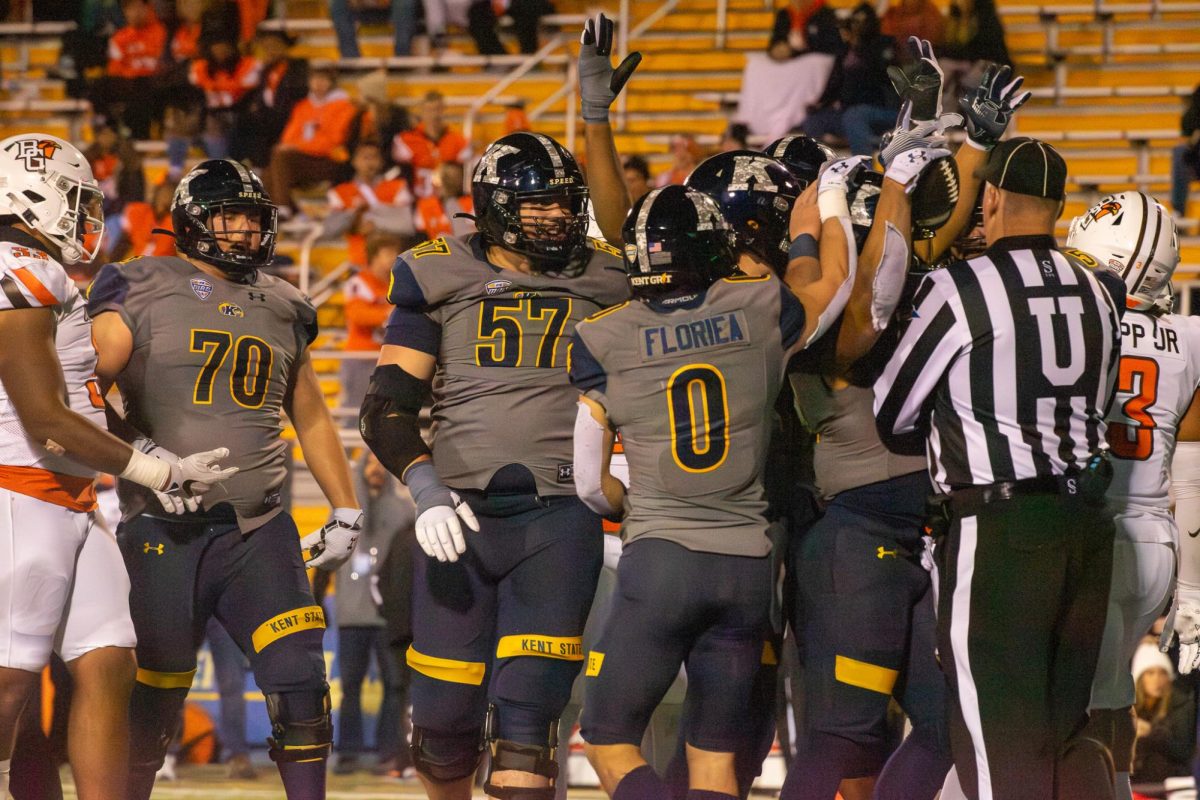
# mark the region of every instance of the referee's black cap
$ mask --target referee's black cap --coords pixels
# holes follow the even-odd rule
[[[982,179],[1005,191],[1061,201],[1065,199],[1067,168],[1062,156],[1048,143],[1029,137],[1015,137],[1001,142],[991,151],[988,161],[979,174]]]

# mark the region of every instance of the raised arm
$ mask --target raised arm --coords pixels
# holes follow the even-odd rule
[[[585,124],[585,141],[588,160],[588,183],[597,223],[605,238],[612,243],[621,242],[621,228],[631,204],[609,119],[609,108],[641,61],[641,53],[630,53],[614,70],[610,61],[614,30],[613,22],[602,13],[586,23],[581,38],[578,68],[582,114]]]

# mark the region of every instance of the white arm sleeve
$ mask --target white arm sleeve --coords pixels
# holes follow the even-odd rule
[[[1200,442],[1179,441],[1177,445],[1172,463],[1172,487],[1175,497],[1175,517],[1179,530],[1180,553],[1178,579],[1181,588],[1200,590],[1200,537],[1194,537],[1190,533],[1200,530]]]
[[[858,265],[857,261],[858,257],[855,245],[852,224],[848,217],[842,217],[838,219],[845,232],[848,253],[847,274],[844,280],[838,287],[826,308],[820,314],[816,325],[812,333],[804,343],[803,347],[808,347],[824,335],[844,311],[850,296],[854,283]]]
[[[885,221],[885,232],[884,245],[876,271],[872,291],[871,311],[873,328],[878,333],[886,329],[903,293],[910,257],[908,246],[903,235],[892,223]]]
[[[605,429],[592,415],[589,407],[581,402],[579,406],[574,431],[574,482],[577,495],[590,509],[601,515],[615,515],[619,510],[612,507],[604,495],[602,487],[602,467],[604,455],[603,448]]]

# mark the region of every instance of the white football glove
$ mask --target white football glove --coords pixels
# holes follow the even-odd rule
[[[197,511],[201,505],[201,498],[197,496],[185,496],[181,494],[171,494],[151,489],[165,512],[180,515]],[[177,462],[179,459],[177,455],[156,443],[148,437],[139,437],[131,443],[133,447],[141,452],[168,462]]]
[[[302,538],[300,543],[302,548],[307,554],[305,558],[305,567],[313,567],[328,571],[334,571],[349,559],[354,550],[362,528],[363,511],[356,508],[335,508],[322,528]]]
[[[829,162],[822,166],[818,179],[817,205],[822,223],[832,218],[848,218],[850,214],[846,196],[849,189],[849,178],[856,169],[869,169],[870,157],[860,155]]]
[[[916,185],[917,179],[928,166],[935,160],[943,156],[951,156],[951,152],[943,147],[916,146],[897,154],[885,172],[885,178],[896,182],[904,186],[907,192],[911,192]]]
[[[1177,587],[1174,602],[1162,640],[1163,650],[1169,649],[1172,631],[1178,637],[1180,648],[1178,667],[1181,675],[1188,674],[1200,665],[1200,589],[1192,589]]]
[[[417,513],[415,532],[417,542],[428,556],[442,562],[456,562],[461,554],[466,553],[466,542],[462,528],[462,522],[475,533],[480,530],[479,523],[469,505],[461,500],[460,496],[441,483],[431,461],[422,461],[408,468],[403,477],[413,497]]]

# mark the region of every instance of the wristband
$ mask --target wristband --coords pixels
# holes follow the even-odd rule
[[[129,462],[118,477],[137,483],[156,491],[161,491],[167,488],[170,481],[170,465],[164,460],[150,456],[137,450],[132,450]]]
[[[845,194],[842,187],[838,186],[817,194],[817,202],[821,223],[833,218],[850,218],[850,213]]]
[[[442,483],[435,470],[431,460],[424,460],[416,463],[409,467],[403,476],[403,480],[408,488],[419,514],[432,507],[440,505],[448,506],[452,508],[456,505],[451,490]]]
[[[994,147],[994,145],[988,145],[977,141],[969,135],[965,137],[966,144],[985,153],[990,152]]]
[[[792,240],[789,246],[788,254],[789,262],[804,257],[819,258],[819,248],[817,240],[810,234],[806,233],[802,233]]]

